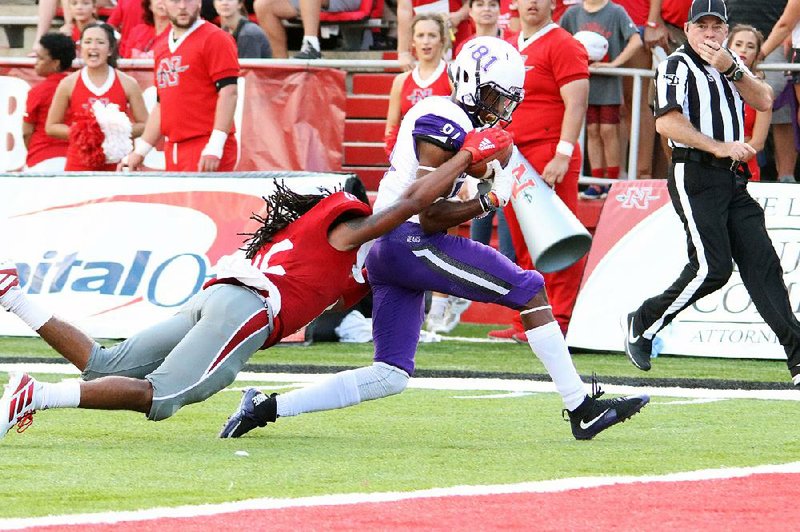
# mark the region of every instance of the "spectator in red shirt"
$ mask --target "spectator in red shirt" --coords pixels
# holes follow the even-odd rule
[[[414,66],[414,58],[411,51],[411,27],[414,15],[424,13],[440,13],[449,20],[450,44],[453,49],[457,49],[471,34],[472,30],[469,19],[469,0],[397,0],[397,33],[398,39],[397,43],[398,59],[403,70],[411,70]]]
[[[81,38],[83,30],[91,24],[97,22],[95,11],[96,10],[97,0],[69,0],[70,10],[72,14],[73,20],[71,35],[75,45],[77,54],[80,54]]]
[[[147,24],[146,8],[151,8],[150,24],[152,27],[152,12],[156,9],[151,6],[149,1],[133,0],[118,0],[116,6],[106,22],[112,26],[120,33],[119,45],[121,57],[132,57],[127,55],[123,55],[123,50],[129,50],[128,40],[130,37],[132,30],[141,24]]]
[[[67,74],[76,56],[74,44],[69,36],[56,32],[43,35],[38,44],[34,68],[37,75],[46,78],[29,91],[26,106],[26,113],[23,123],[23,137],[28,150],[25,167],[25,171],[64,171],[68,141],[48,136],[45,131],[45,124],[49,108],[58,84]]]
[[[137,25],[128,32],[127,40],[120,43],[120,56],[127,58],[153,58],[153,48],[156,40],[166,38],[166,32],[170,26],[169,20],[163,0],[141,0],[141,4],[144,15],[144,22]]]

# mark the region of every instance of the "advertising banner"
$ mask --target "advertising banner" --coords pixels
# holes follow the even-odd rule
[[[35,299],[95,337],[124,338],[175,313],[213,274],[212,267],[221,256],[235,252],[258,226],[250,217],[252,213],[265,214],[263,198],[273,191],[275,178],[284,177],[293,190],[314,193],[320,185],[330,189],[345,183],[350,174],[245,174],[241,177],[154,173],[148,174],[41,177],[0,175],[0,186],[4,201],[0,203],[1,254],[17,263],[22,289]],[[12,313],[0,312],[0,335],[30,335],[34,334]]]
[[[646,298],[659,294],[674,281],[687,261],[685,232],[671,204],[665,180],[638,180],[615,182],[605,203],[594,238],[583,280],[568,332],[568,344],[573,347],[622,352],[625,337],[619,318],[636,309]],[[736,266],[726,286],[700,300],[679,314],[675,320],[657,335],[663,342],[663,354],[743,358],[784,359],[785,355],[775,336],[759,315],[742,283],[738,270]],[[767,228],[780,258],[795,314],[800,312],[800,215],[800,187],[775,183],[750,183],[747,190],[764,207]]]

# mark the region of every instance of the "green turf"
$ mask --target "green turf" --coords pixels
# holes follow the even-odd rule
[[[488,393],[409,390],[400,395],[349,409],[288,418],[239,440],[218,440],[215,435],[240,398],[238,392],[224,391],[202,404],[188,406],[167,421],[151,423],[138,413],[56,410],[37,413],[35,423],[23,434],[10,433],[0,443],[0,468],[7,488],[0,495],[0,518],[132,509],[238,500],[256,497],[294,497],[337,493],[408,490],[471,484],[498,484],[590,475],[645,475],[707,468],[782,463],[797,460],[795,434],[786,427],[797,411],[795,401],[731,400],[699,404],[667,404],[674,399],[656,398],[639,416],[589,442],[575,442],[560,415],[561,404],[557,394],[538,394],[512,398],[471,400],[455,397]],[[638,372],[622,354],[575,354],[580,373],[641,379],[645,386],[651,378],[703,378],[786,383],[789,376],[784,362],[676,357],[659,357],[650,373]],[[540,373],[544,370],[527,347],[509,343],[444,342],[420,346],[417,361],[420,370],[469,370],[479,372]],[[306,347],[280,347],[257,353],[250,362],[275,365],[359,366],[370,363],[373,346],[325,343]],[[38,339],[0,338],[0,357],[54,357],[49,348]],[[454,334],[484,336],[488,327],[460,326]],[[43,380],[60,380],[60,375],[42,375]],[[248,458],[234,455],[237,449],[249,452]],[[8,378],[0,372],[0,383]]]
[[[577,476],[644,475],[696,469],[789,462],[795,457],[796,436],[785,427],[797,410],[794,402],[730,400],[703,404],[669,405],[670,399],[656,399],[637,417],[589,442],[575,442],[560,415],[560,400],[554,393],[497,399],[463,399],[456,396],[479,396],[486,393],[411,390],[400,395],[349,409],[288,418],[239,440],[221,440],[214,438],[223,420],[239,399],[237,392],[223,392],[200,404],[187,407],[168,420],[154,424],[133,413],[66,410],[40,412],[25,434],[10,433],[1,443],[0,463],[6,486],[14,486],[1,496],[0,518],[145,508],[157,506],[229,501],[258,497],[296,497],[336,493],[409,490],[470,484],[500,484]],[[248,458],[234,455],[240,449],[249,453]]]

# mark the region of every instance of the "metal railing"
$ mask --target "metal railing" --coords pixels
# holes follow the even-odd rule
[[[640,103],[643,87],[643,78],[651,79],[655,77],[655,70],[622,68],[589,68],[591,74],[633,78],[631,105],[631,119],[627,173],[627,179],[636,179],[638,175],[638,154],[640,131],[639,124],[642,111]],[[308,60],[286,59],[239,59],[241,67],[264,67],[285,66],[313,68],[333,68],[343,70],[349,73],[366,72],[382,72],[388,70],[399,70],[399,63],[395,60],[349,59],[326,59]],[[778,63],[758,65],[760,71],[785,71],[800,72],[800,64]],[[145,68],[152,68],[154,62],[149,59],[124,59],[119,61],[120,67]],[[35,59],[24,57],[9,57],[0,59],[0,65],[33,66]],[[606,184],[613,180],[586,176],[580,176],[579,184]],[[585,135],[582,130],[581,139]]]

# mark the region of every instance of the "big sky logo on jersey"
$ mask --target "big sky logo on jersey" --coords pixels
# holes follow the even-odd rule
[[[182,63],[182,56],[171,56],[173,57],[162,58],[160,61],[156,70],[156,74],[157,86],[160,88],[173,87],[179,85],[180,79],[180,73],[189,69],[189,65],[183,66]]]

